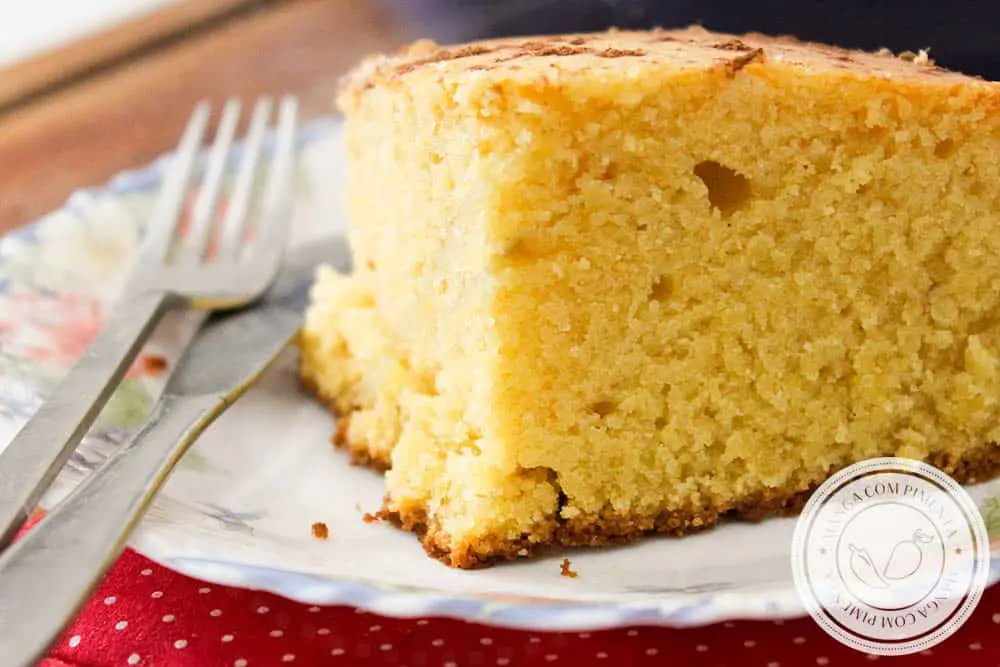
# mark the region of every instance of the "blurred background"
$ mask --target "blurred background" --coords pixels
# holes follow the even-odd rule
[[[928,48],[939,65],[996,80],[1000,79],[1000,0],[543,0],[27,0],[0,0],[0,234],[58,207],[74,189],[103,182],[122,169],[140,166],[172,146],[192,106],[199,100],[284,92],[300,94],[306,118],[330,114],[337,79],[365,53],[389,49],[421,36],[447,43],[493,36],[599,30],[613,25],[624,28],[680,27],[698,23],[717,31],[792,34],[801,38],[866,49],[888,48],[898,51]]]
[[[1000,78],[1000,0],[813,0],[759,1],[735,0],[510,0],[502,3],[485,0],[397,0],[388,3],[406,24],[445,41],[460,41],[484,36],[598,30],[614,25],[622,28],[679,27],[697,23],[717,32],[791,34],[803,39],[871,50],[887,47],[897,51],[930,48],[933,57],[944,66],[995,79]]]
[[[734,0],[355,0],[351,2],[328,0],[325,5],[366,6],[385,24],[376,28],[402,33],[431,37],[447,43],[493,36],[600,30],[614,25],[623,28],[678,27],[698,23],[712,30],[732,32],[756,31],[773,34],[792,34],[801,38],[866,49],[885,47],[900,50],[927,48],[946,66],[995,79],[1000,77],[1000,2],[993,0],[788,0],[781,2]],[[206,18],[275,4],[266,0],[34,0],[30,2],[4,2],[0,12],[0,68],[146,15],[178,13],[186,16],[173,28],[194,27]]]

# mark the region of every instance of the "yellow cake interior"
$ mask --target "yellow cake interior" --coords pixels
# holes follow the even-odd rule
[[[595,543],[650,530],[681,532],[713,523],[721,512],[775,509],[850,462],[878,455],[907,456],[953,466],[1000,439],[1000,97],[997,85],[874,54],[814,53],[811,46],[691,32],[621,33],[580,37],[592,52],[521,56],[489,67],[490,50],[405,69],[345,92],[353,275],[320,271],[303,334],[302,375],[343,416],[341,439],[357,454],[388,466],[386,509],[408,525],[421,524],[429,550],[460,567],[527,552],[546,542]],[[627,55],[603,57],[609,47]]]

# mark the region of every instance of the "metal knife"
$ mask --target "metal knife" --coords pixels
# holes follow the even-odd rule
[[[125,444],[16,544],[0,555],[0,661],[6,667],[33,666],[70,621],[124,546],[127,537],[182,455],[209,425],[240,397],[298,334],[314,268],[324,262],[343,270],[349,269],[349,253],[342,239],[318,243],[290,254],[271,292],[254,308],[212,318],[185,353],[146,422]]]

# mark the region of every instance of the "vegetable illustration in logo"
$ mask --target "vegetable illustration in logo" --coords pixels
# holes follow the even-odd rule
[[[930,544],[935,538],[918,527],[909,540],[901,540],[895,545],[883,566],[879,567],[867,550],[852,543],[847,546],[851,552],[850,569],[857,579],[871,588],[880,589],[889,588],[893,583],[907,579],[919,570],[923,561],[922,545]]]

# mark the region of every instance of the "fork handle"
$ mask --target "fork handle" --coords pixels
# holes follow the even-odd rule
[[[182,454],[198,436],[226,407],[225,396],[206,395],[181,398],[166,396],[161,399],[144,425],[96,471],[37,525],[0,557],[0,653],[5,667],[29,667],[41,658],[85,600],[123,547],[127,536]]]
[[[178,296],[164,292],[133,293],[120,301],[110,312],[102,328],[84,355],[9,444],[0,454],[0,551],[10,543],[93,423],[161,318],[169,310],[180,305]]]

